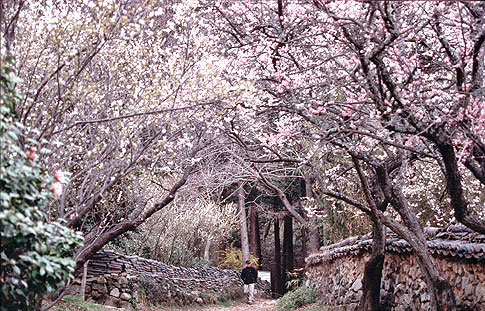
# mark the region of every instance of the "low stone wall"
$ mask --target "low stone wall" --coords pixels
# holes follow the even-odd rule
[[[239,271],[211,267],[187,268],[171,266],[155,261],[135,256],[127,256],[110,251],[103,251],[98,253],[88,262],[86,294],[96,302],[111,306],[129,309],[142,300],[150,304],[174,305],[201,304],[215,303],[217,300],[238,298],[242,296],[242,284]],[[257,295],[265,297],[270,297],[270,283],[259,280],[256,285]],[[70,292],[78,292],[80,288],[80,281],[78,278]]]
[[[427,230],[429,240],[428,245],[438,265],[452,286],[457,299],[458,307],[462,310],[485,311],[485,236],[471,232],[463,227],[455,225],[442,230],[432,229]],[[368,235],[359,239],[355,238],[349,239],[349,243],[339,243],[335,246],[325,247],[321,253],[310,256],[307,260],[306,274],[309,280],[318,286],[322,302],[336,310],[358,310],[358,304],[362,294],[362,280],[365,263],[369,259],[371,241]],[[381,300],[387,310],[429,310],[430,296],[427,291],[421,272],[409,244],[405,241],[396,237],[390,237],[386,243],[386,252],[381,289]]]

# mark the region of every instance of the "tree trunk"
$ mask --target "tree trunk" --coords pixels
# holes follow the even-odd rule
[[[263,263],[263,257],[261,243],[261,236],[259,228],[259,218],[257,214],[256,215],[256,247],[257,245],[256,251],[256,255],[258,258],[258,264],[261,266]]]
[[[207,265],[210,259],[209,257],[210,253],[211,242],[211,237],[208,237],[206,241],[205,247],[204,250],[204,261],[206,262],[206,266]]]
[[[457,310],[455,296],[452,288],[449,282],[447,281],[442,272],[438,267],[435,260],[431,255],[427,246],[424,232],[416,234],[415,232],[402,230],[393,223],[388,222],[387,225],[400,234],[406,241],[410,243],[413,248],[417,261],[423,274],[423,277],[427,287],[427,290],[431,297],[431,303],[430,310],[443,311],[453,311]]]
[[[437,139],[434,140],[442,157],[445,169],[446,184],[452,207],[455,213],[455,218],[460,222],[471,229],[482,234],[485,234],[485,220],[471,214],[468,207],[468,204],[462,184],[462,178],[459,169],[457,159],[452,142],[441,142]]]
[[[293,272],[294,268],[294,260],[293,237],[293,218],[287,214],[284,219],[284,227],[283,250],[283,273],[282,278],[285,283],[288,279],[288,273]]]
[[[280,234],[280,230],[279,219],[276,218],[274,221],[274,252],[275,250],[274,257],[274,269],[273,273],[274,277],[274,290],[273,295],[275,299],[282,296],[284,292],[284,286],[282,278],[281,259],[281,251]]]
[[[112,225],[103,231],[102,232],[98,232],[85,236],[83,247],[77,251],[75,256],[76,270],[79,270],[88,259],[89,259],[106,244],[122,234],[138,227],[155,213],[159,211],[171,203],[174,199],[177,192],[186,182],[194,167],[192,166],[185,169],[183,176],[173,185],[169,192],[163,200],[155,204],[146,211],[140,216],[143,209],[137,209],[134,211],[129,219]]]
[[[363,288],[363,294],[359,306],[359,310],[365,310],[372,311],[381,309],[380,300],[380,292],[383,266],[385,257],[385,245],[386,237],[383,225],[377,220],[373,222],[373,231],[372,252],[371,257],[365,264],[364,274],[362,282]]]
[[[424,231],[415,214],[409,205],[399,186],[393,187],[388,173],[385,168],[379,167],[376,170],[380,185],[387,200],[389,200],[393,207],[399,214],[405,226],[391,220],[382,214],[379,215],[380,221],[397,233],[409,243],[413,249],[424,278],[429,293],[431,297],[431,303],[430,310],[445,311],[452,311],[457,310],[455,296],[451,286],[444,276],[442,272],[438,267],[428,248]]]
[[[245,202],[245,195],[242,182],[239,182],[238,185],[237,195],[238,199],[238,206],[240,214],[240,229],[241,239],[242,261],[242,267],[244,267],[245,261],[250,259],[249,248],[249,243],[247,225],[246,215]]]
[[[319,251],[320,247],[320,242],[317,230],[312,226],[313,222],[313,221],[309,223],[308,233],[309,239],[308,246],[307,246],[309,253],[316,253]]]
[[[320,241],[318,231],[318,229],[315,224],[315,216],[307,216],[308,220],[306,228],[308,234],[309,240],[307,248],[309,253],[315,253],[319,251],[320,245]],[[312,180],[309,176],[305,174],[304,176],[305,186],[305,194],[309,201],[314,198],[312,187]]]
[[[406,220],[408,229],[411,229],[411,234],[407,234],[408,238],[404,237],[413,247],[416,257],[422,271],[428,291],[431,296],[431,310],[444,311],[449,311],[456,310],[456,303],[454,294],[451,286],[444,276],[442,272],[438,267],[428,248],[424,231],[418,221],[416,217],[411,217]],[[407,209],[405,210],[409,212],[409,216],[416,216]]]
[[[259,221],[256,206],[251,204],[250,209],[250,250],[251,254],[252,254],[258,258],[258,265],[262,265],[262,260],[261,243],[259,227]]]
[[[225,257],[221,254],[225,254],[227,247],[227,243],[225,242],[220,242],[218,248],[218,266],[223,262],[224,258]]]
[[[302,254],[303,258],[307,258],[310,253],[308,249],[308,245],[307,241],[308,237],[307,238],[308,232],[307,228],[303,228],[305,227],[301,228],[301,236],[302,250]],[[298,262],[297,265],[297,266],[301,266]]]

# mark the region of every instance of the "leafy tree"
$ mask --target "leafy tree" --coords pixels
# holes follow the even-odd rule
[[[67,228],[60,223],[49,221],[45,211],[52,200],[61,193],[64,176],[59,172],[53,177],[48,175],[42,165],[42,150],[36,150],[39,145],[34,139],[26,140],[24,145],[17,144],[24,139],[25,128],[18,122],[15,111],[15,104],[23,98],[14,90],[15,86],[20,80],[9,67],[1,67],[0,90],[0,205],[1,250],[0,273],[1,290],[0,305],[1,310],[38,310],[45,294],[65,285],[67,281],[73,277],[75,263],[72,257],[74,249],[80,246],[82,239],[79,233]],[[7,65],[12,59],[7,57]]]

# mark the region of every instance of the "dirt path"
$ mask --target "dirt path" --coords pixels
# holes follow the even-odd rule
[[[261,311],[273,311],[275,310],[275,306],[276,300],[272,300],[258,299],[259,300],[255,300],[253,304],[249,305],[245,303],[241,302],[238,303],[230,306],[231,307],[216,306],[212,306],[201,309],[201,310],[208,311],[242,311],[246,310]]]
[[[249,305],[245,303],[237,301],[238,302],[232,302],[230,306],[224,307],[226,306],[212,306],[177,308],[157,308],[156,311],[194,311],[198,310],[205,311],[275,311],[276,300],[264,299],[256,299],[253,304]]]

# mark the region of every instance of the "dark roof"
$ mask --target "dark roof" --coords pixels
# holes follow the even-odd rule
[[[435,256],[448,257],[467,260],[477,260],[485,263],[485,235],[477,233],[466,227],[460,224],[451,224],[443,228],[425,228],[425,232],[427,237],[427,243],[431,253]],[[364,252],[370,252],[372,243],[371,234],[358,237],[352,237],[338,243],[331,245],[322,247],[320,253],[312,255],[306,259],[309,265],[317,264],[322,261],[329,261],[340,257],[352,255],[359,255]],[[388,232],[386,242],[386,252],[391,253],[406,254],[412,252],[412,248],[409,243],[392,232]]]

